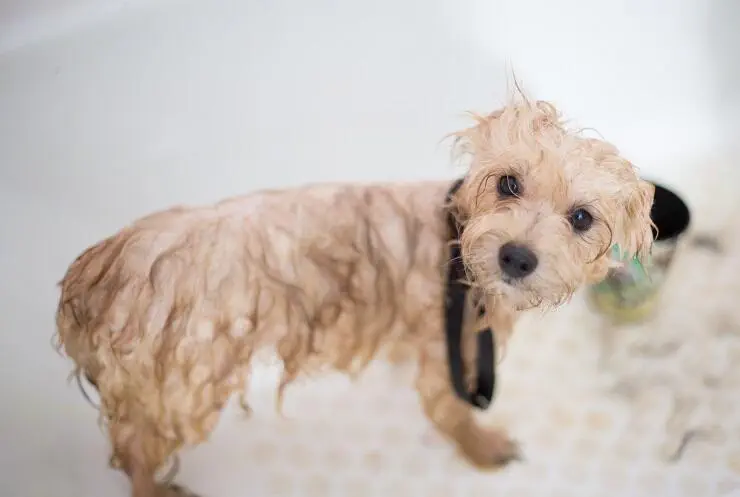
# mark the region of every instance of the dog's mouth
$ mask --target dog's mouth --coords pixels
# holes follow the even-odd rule
[[[549,295],[549,298],[543,297],[543,293],[530,281],[508,277],[502,274],[498,279],[498,283],[492,289],[494,293],[508,299],[513,306],[520,310],[527,310],[544,306],[551,307],[556,307],[568,299],[567,292],[556,295]]]
[[[501,275],[498,279],[498,283],[493,286],[493,291],[499,295],[517,299],[521,297],[525,294],[532,293],[521,280],[504,275]]]
[[[499,278],[504,288],[510,291],[512,290],[520,292],[533,293],[532,281],[528,279],[515,278],[504,274],[501,274]]]
[[[525,310],[544,306],[549,308],[553,308],[568,300],[568,296],[572,293],[567,285],[563,284],[544,286],[542,277],[536,272],[523,278],[517,278],[506,274],[497,267],[492,264],[485,267],[476,269],[484,269],[479,272],[474,272],[473,280],[479,282],[479,287],[487,294],[495,298],[502,298],[510,305],[520,310]]]

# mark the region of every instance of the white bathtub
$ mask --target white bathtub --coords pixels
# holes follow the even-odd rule
[[[735,183],[740,175],[734,159],[740,92],[735,90],[738,12],[721,1],[681,0],[602,2],[517,0],[395,1],[356,2],[333,0],[127,0],[7,0],[0,8],[0,361],[0,493],[4,497],[127,496],[126,480],[107,468],[106,438],[95,426],[96,414],[64,379],[70,366],[50,348],[58,281],[67,265],[83,248],[140,215],[176,203],[200,203],[259,188],[326,180],[379,180],[455,177],[442,136],[464,124],[464,110],[490,111],[503,100],[511,68],[533,96],[554,101],[579,124],[593,128],[618,145],[646,176],[677,187],[695,208],[700,228],[716,229],[735,214]],[[732,487],[740,462],[736,446],[729,446],[705,466],[665,465],[652,453],[666,418],[658,408],[649,411],[649,434],[631,444],[619,442],[629,417],[625,406],[597,392],[596,339],[588,319],[573,323],[583,304],[545,320],[552,333],[523,332],[491,418],[506,421],[524,444],[528,461],[496,475],[479,474],[456,461],[445,443],[425,441],[428,430],[411,389],[395,385],[382,367],[353,388],[342,378],[330,378],[296,389],[285,407],[294,420],[278,420],[271,411],[272,373],[256,379],[257,418],[246,423],[230,413],[210,444],[185,455],[180,479],[208,497],[328,495],[428,495],[605,496],[708,495]],[[537,344],[537,354],[527,353],[527,344]]]

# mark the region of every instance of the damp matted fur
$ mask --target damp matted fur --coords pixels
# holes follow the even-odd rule
[[[155,474],[180,448],[206,441],[229,397],[244,391],[254,353],[272,348],[285,366],[278,397],[299,374],[330,368],[354,374],[383,352],[404,349],[420,365],[417,385],[426,415],[471,462],[481,467],[496,467],[516,457],[518,448],[503,432],[477,425],[470,405],[457,398],[448,379],[443,326],[443,304],[448,245],[445,218],[447,208],[455,208],[464,227],[461,243],[464,263],[476,297],[484,300],[487,313],[467,319],[464,335],[466,361],[473,361],[475,331],[491,325],[503,345],[519,313],[530,308],[550,308],[567,300],[579,286],[605,277],[612,244],[643,257],[649,252],[652,239],[649,214],[653,187],[639,179],[634,167],[611,145],[568,129],[553,105],[516,96],[503,108],[486,116],[474,116],[473,126],[455,134],[457,151],[468,158],[469,171],[451,206],[444,205],[449,182],[381,184],[326,184],[253,193],[208,206],[176,207],[144,217],[82,252],[62,278],[57,320],[59,346],[75,363],[75,373],[87,376],[99,391],[101,416],[108,431],[116,463],[130,476],[134,497],[178,496],[185,490],[155,482]],[[502,274],[497,255],[501,246],[512,241],[529,247],[538,257],[537,270],[516,282]],[[571,221],[574,209],[586,209],[594,222],[586,231],[575,231]],[[520,188],[515,195],[503,196],[497,187],[504,176],[517,178]]]

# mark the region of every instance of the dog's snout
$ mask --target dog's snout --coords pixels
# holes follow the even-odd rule
[[[509,277],[518,279],[523,278],[532,273],[537,267],[538,261],[537,257],[533,251],[525,246],[509,242],[502,246],[499,251],[499,264],[503,272]]]

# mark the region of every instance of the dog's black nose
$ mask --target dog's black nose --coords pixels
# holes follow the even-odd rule
[[[523,278],[532,273],[537,268],[538,260],[534,252],[525,246],[509,242],[502,246],[499,251],[499,264],[502,270],[507,276],[517,279]]]

